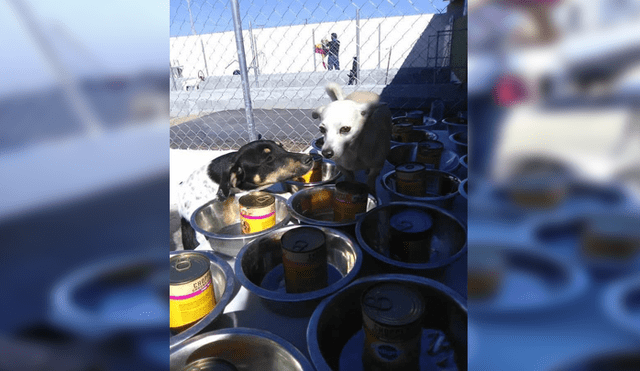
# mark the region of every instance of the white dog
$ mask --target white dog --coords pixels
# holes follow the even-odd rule
[[[386,104],[379,102],[379,96],[371,92],[355,92],[345,97],[341,87],[333,82],[326,86],[326,91],[332,102],[314,110],[311,116],[315,119],[320,118],[321,122],[319,126],[320,131],[324,136],[324,142],[321,152],[324,157],[333,160],[341,172],[351,181],[355,179],[355,172],[359,170],[368,170],[367,184],[371,192],[375,195],[375,181],[383,167],[390,148],[391,128],[391,113]]]

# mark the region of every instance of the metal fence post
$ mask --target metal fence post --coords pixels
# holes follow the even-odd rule
[[[356,75],[355,84],[359,84],[360,76],[359,72],[361,60],[360,57],[360,10],[358,7],[356,10],[356,54],[357,62],[355,72]]]
[[[238,0],[231,0],[235,37],[242,82],[245,105],[245,112],[248,126],[249,136],[249,141],[255,141],[257,138],[255,130],[255,126],[252,105],[249,82],[243,38],[241,21]]]

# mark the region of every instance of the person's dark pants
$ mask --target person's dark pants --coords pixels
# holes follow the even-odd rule
[[[335,67],[335,70],[340,70],[339,65],[339,61],[337,57],[335,56],[329,55],[328,58],[328,70],[333,70]]]

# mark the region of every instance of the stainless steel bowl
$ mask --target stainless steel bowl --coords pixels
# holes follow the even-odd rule
[[[188,364],[201,358],[215,357],[223,359],[233,364],[239,371],[258,370],[301,371],[313,371],[313,367],[304,355],[289,342],[277,336],[262,330],[243,328],[232,328],[204,333],[194,337],[170,350],[170,371],[180,371]]]
[[[468,179],[464,179],[460,184],[459,186],[459,190],[458,190],[461,196],[468,200],[468,188],[467,190]]]
[[[206,256],[210,262],[210,269],[212,277],[212,284],[216,301],[216,305],[212,311],[200,320],[185,330],[177,334],[170,336],[170,349],[199,333],[216,320],[223,312],[226,306],[232,299],[234,295],[235,283],[235,278],[232,269],[226,261],[209,251],[198,251],[195,252]],[[187,253],[195,253],[191,251],[176,251],[170,253],[170,257],[176,255]]]
[[[310,188],[306,188],[299,191],[294,194],[287,200],[287,204],[290,214],[297,220],[303,224],[325,227],[342,229],[347,230],[354,227],[359,216],[358,214],[354,220],[343,221],[339,222],[333,221],[333,207],[330,201],[326,206],[313,210],[310,209],[312,198],[321,192],[326,192],[325,197],[331,200],[335,191],[335,185],[326,185]],[[373,195],[369,195],[367,203],[367,212],[377,206],[379,202]]]
[[[291,316],[309,316],[320,300],[344,287],[353,280],[359,273],[363,258],[362,252],[353,238],[337,230],[324,227],[314,227],[321,229],[325,233],[327,250],[327,261],[330,266],[329,285],[323,289],[304,293],[286,293],[283,286],[282,265],[282,256],[280,239],[284,233],[299,226],[288,226],[272,232],[255,240],[244,247],[238,255],[235,264],[235,270],[237,279],[245,288],[261,298],[268,307],[276,312]]]
[[[443,171],[430,169],[425,171],[425,180],[427,184],[425,196],[412,196],[401,193],[396,190],[396,171],[393,170],[382,176],[382,184],[385,190],[389,192],[392,201],[405,201],[427,203],[448,209],[452,209],[454,199],[458,194],[459,185],[461,181],[457,176]]]
[[[51,291],[51,321],[58,327],[87,338],[100,339],[109,337],[116,333],[153,331],[159,328],[166,328],[169,318],[167,279],[169,271],[169,266],[165,259],[153,254],[144,255],[136,254],[126,254],[84,265],[68,274],[55,284]]]
[[[342,175],[338,170],[334,162],[323,158],[322,167],[322,180],[318,182],[312,182],[308,183],[291,180],[284,181],[285,186],[288,192],[293,193],[297,192],[301,189],[313,187],[321,185],[330,184],[335,183],[337,179]]]
[[[381,282],[395,282],[412,287],[419,291],[425,299],[426,305],[423,320],[423,328],[442,331],[446,339],[451,345],[454,355],[454,360],[458,370],[467,370],[467,314],[466,301],[458,294],[446,286],[431,279],[401,274],[385,274],[366,277],[359,279],[330,297],[322,301],[311,316],[307,330],[307,341],[310,358],[316,370],[321,371],[338,370],[341,363],[341,354],[346,345],[362,328],[362,311],[359,299],[364,291],[372,285]],[[351,369],[358,369],[353,365],[342,363]],[[358,354],[349,358],[359,360]],[[359,350],[354,347],[355,353]]]
[[[287,201],[281,196],[275,195],[276,203],[276,222],[275,226],[267,230],[249,234],[243,234],[241,231],[239,207],[238,201],[241,195],[236,195],[235,197],[231,197],[224,201],[213,200],[198,208],[192,215],[191,220],[191,224],[195,231],[204,235],[208,240],[213,250],[229,256],[235,257],[242,247],[251,241],[272,231],[282,227],[288,224],[290,220],[290,216],[287,206]]]
[[[387,157],[387,162],[394,167],[409,162],[415,162],[417,153],[418,143],[406,143],[402,144],[396,145],[391,148]],[[449,172],[455,171],[459,165],[459,156],[452,151],[445,149],[442,152],[438,169],[442,171]]]
[[[442,122],[446,125],[448,134],[450,135],[457,132],[464,131],[466,132],[468,127],[468,122],[466,118],[462,117],[450,117],[442,119]]]
[[[393,146],[405,143],[415,143],[426,140],[438,140],[438,135],[434,132],[427,129],[427,127],[421,126],[414,126],[412,130],[409,134],[409,138],[408,142],[402,142],[391,140],[390,142],[391,146]]]
[[[464,154],[466,155],[460,157],[459,163],[466,169],[468,169],[468,154]]]
[[[454,144],[457,154],[464,155],[468,153],[468,135],[466,131],[458,132],[449,135],[449,140]]]
[[[324,137],[322,136],[323,137],[315,138],[311,143],[312,148],[316,150],[319,153],[321,153],[322,147],[324,143]]]
[[[365,251],[365,264],[369,270],[413,274],[423,276],[436,276],[443,272],[447,267],[466,254],[467,250],[467,232],[465,226],[452,215],[440,208],[428,204],[411,202],[392,202],[392,203],[375,208],[358,221],[356,228],[356,236],[359,246]],[[432,260],[426,263],[409,263],[400,261],[390,257],[388,244],[390,219],[394,214],[413,209],[428,212],[432,219],[430,246],[433,251]],[[372,264],[376,269],[369,268]],[[373,261],[367,259],[369,256]]]

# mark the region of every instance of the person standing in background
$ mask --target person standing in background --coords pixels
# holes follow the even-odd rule
[[[328,44],[328,70],[334,69],[339,70],[339,61],[338,56],[339,52],[340,44],[339,40],[337,38],[337,34],[332,32],[331,36],[332,40]]]

